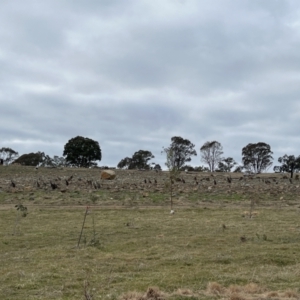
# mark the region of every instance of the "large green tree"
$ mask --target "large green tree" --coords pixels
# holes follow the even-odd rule
[[[169,170],[174,168],[178,170],[184,166],[186,162],[190,162],[192,156],[196,156],[197,154],[196,150],[194,149],[195,145],[191,143],[188,139],[184,139],[181,137],[175,136],[171,138],[171,143],[169,147],[165,148],[164,147],[162,152],[166,154],[167,158],[166,166],[167,166]]]
[[[98,142],[91,139],[80,136],[71,139],[65,144],[64,149],[63,156],[65,156],[67,162],[72,165],[80,167],[89,167],[97,164],[96,161],[100,161],[102,157],[101,150]]]
[[[296,157],[293,155],[289,155],[285,154],[284,156],[278,158],[278,163],[279,161],[282,165],[280,167],[280,171],[285,172],[287,172],[291,174],[291,178],[293,178],[293,173],[300,170],[300,156]],[[275,167],[274,168],[275,170]]]
[[[149,151],[145,150],[140,150],[136,152],[135,152],[131,158],[130,157],[126,157],[119,162],[117,166],[118,168],[137,169],[150,169],[150,166],[149,161],[153,158],[154,158],[153,154]]]
[[[211,172],[214,172],[216,168],[218,165],[222,160],[223,149],[221,144],[219,142],[215,141],[210,142],[208,141],[200,148],[201,156],[201,160],[208,165]]]
[[[255,144],[250,143],[242,149],[242,155],[243,167],[247,170],[254,173],[260,173],[268,169],[272,164],[273,159],[272,155],[273,153],[271,150],[271,146],[263,142],[259,142]]]

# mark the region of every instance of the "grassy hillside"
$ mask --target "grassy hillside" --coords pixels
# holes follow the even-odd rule
[[[271,187],[278,193],[277,184],[255,183],[255,191],[247,191],[238,179],[230,187],[225,181],[215,186],[203,181],[199,187],[193,184],[195,174],[184,174],[188,187],[178,184],[175,194],[175,214],[170,214],[168,192],[163,186],[144,185],[143,180],[151,177],[145,173],[130,175],[124,173],[114,182],[101,182],[101,189],[91,188],[86,180],[98,180],[99,170],[38,170],[38,175],[33,168],[19,168],[0,170],[0,299],[194,299],[282,299],[299,298],[300,251],[300,233],[297,183],[282,182],[283,189],[281,194],[272,194]],[[131,183],[138,182],[142,190],[121,189],[125,179],[130,176]],[[16,209],[15,204],[22,204],[28,208],[26,218]],[[48,183],[58,177],[60,188],[53,190]],[[79,247],[77,246],[87,206],[89,207]],[[34,183],[42,177],[48,186],[38,188]],[[63,179],[73,175],[70,186],[62,186]],[[10,180],[16,181],[16,188],[10,187]]]

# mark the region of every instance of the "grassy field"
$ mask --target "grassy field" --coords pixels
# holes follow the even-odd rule
[[[167,194],[149,191],[147,197],[136,196],[135,192],[103,190],[73,189],[67,192],[36,189],[26,190],[27,183],[17,191],[6,186],[11,178],[17,178],[18,186],[30,175],[14,169],[11,174],[1,171],[0,210],[0,299],[113,299],[132,300],[157,299],[229,299],[233,300],[254,299],[300,299],[300,241],[299,200],[296,186],[286,186],[294,192],[280,202],[278,196],[272,203],[272,193],[259,195],[260,203],[250,203],[253,198],[243,194],[222,192],[209,194],[205,189],[188,194],[183,193],[175,198],[175,214],[171,214]],[[22,204],[28,208],[26,218],[16,209],[15,204]],[[77,246],[86,210],[86,204],[90,206],[87,213],[79,248]],[[51,177],[57,176],[52,170]]]
[[[169,295],[169,299],[185,299],[189,293],[196,299],[214,299],[214,293],[209,294],[207,288],[210,282],[217,282],[217,294],[221,286],[256,284],[261,288],[266,288],[270,291],[287,291],[296,297],[299,288],[300,268],[300,257],[299,212],[294,209],[256,209],[253,218],[249,218],[246,211],[236,208],[179,209],[171,216],[168,209],[96,209],[91,207],[87,216],[80,245],[77,249],[78,240],[85,213],[85,207],[74,209],[53,209],[49,208],[29,209],[27,217],[19,217],[15,207],[0,211],[1,242],[0,247],[0,299],[86,299],[84,285],[88,284],[86,292],[94,295],[93,299],[118,299],[127,292],[132,291],[145,293],[149,287],[155,286]]]

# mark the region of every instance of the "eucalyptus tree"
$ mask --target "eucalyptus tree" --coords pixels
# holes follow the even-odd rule
[[[227,158],[223,158],[221,162],[219,162],[218,166],[218,170],[222,172],[231,172],[231,169],[236,165],[238,164],[234,161],[234,159],[230,157]]]
[[[291,174],[291,178],[293,178],[293,173],[300,170],[300,156],[296,157],[293,155],[289,155],[285,154],[284,156],[278,158],[278,163],[279,161],[282,165],[279,167],[281,172],[287,172]],[[275,170],[275,167],[274,168]]]
[[[210,142],[208,141],[200,148],[201,156],[201,161],[205,163],[209,166],[209,171],[214,172],[219,163],[222,161],[223,148],[220,142],[214,141]]]
[[[18,158],[19,154],[14,150],[10,148],[6,147],[2,147],[0,150],[0,159],[2,160],[3,164],[7,165],[11,163],[16,159]]]
[[[150,152],[152,151],[144,150],[138,150],[140,151],[136,151],[132,156],[133,157],[126,157],[119,162],[117,166],[118,168],[123,169],[150,169],[151,167],[149,163],[149,161],[155,156]]]
[[[242,158],[243,166],[246,170],[257,174],[262,172],[268,169],[272,164],[273,159],[272,155],[273,153],[271,149],[270,145],[263,142],[259,142],[254,144],[250,143],[242,149]]]
[[[171,138],[171,143],[169,147],[163,149],[162,153],[164,153],[169,157],[166,164],[169,169],[169,166],[178,170],[182,168],[185,164],[186,162],[190,162],[192,157],[197,155],[197,153],[195,149],[195,145],[192,143],[187,139],[182,138],[182,137],[175,136]]]

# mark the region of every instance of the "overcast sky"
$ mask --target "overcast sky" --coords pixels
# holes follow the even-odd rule
[[[84,1],[60,0],[0,0],[0,147],[10,147],[21,154],[40,151],[52,156],[61,155],[68,140],[79,135],[99,141],[102,152],[102,160],[99,165],[116,166],[121,159],[141,149],[151,151],[156,157],[151,161],[164,165],[165,157],[161,153],[162,147],[170,146],[171,136],[181,136],[195,144],[198,155],[192,159],[191,165],[201,165],[199,149],[207,141],[217,140],[222,144],[225,157],[233,157],[237,162],[241,162],[241,149],[249,143],[265,142],[269,143],[274,154],[274,164],[278,164],[277,158],[285,154],[300,155],[300,2],[296,0],[148,0],[88,0]]]

